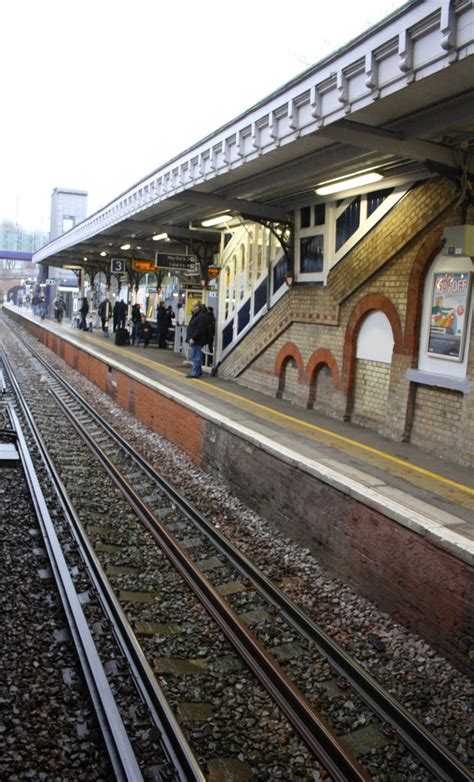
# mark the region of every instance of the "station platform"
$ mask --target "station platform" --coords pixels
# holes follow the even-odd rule
[[[240,437],[269,452],[290,465],[296,464],[324,483],[382,512],[396,522],[425,537],[467,564],[472,565],[474,560],[474,471],[427,453],[409,443],[393,442],[359,426],[337,420],[254,391],[236,383],[213,376],[206,370],[201,379],[186,378],[190,367],[182,354],[160,349],[156,345],[119,347],[114,344],[113,333],[107,338],[100,330],[85,332],[73,327],[71,322],[42,321],[29,310],[4,304],[16,316],[33,322],[113,366],[118,366],[136,380],[140,379],[193,411],[239,433]]]

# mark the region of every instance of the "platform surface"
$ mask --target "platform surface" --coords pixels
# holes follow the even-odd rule
[[[226,425],[292,463],[299,462],[327,482],[347,489],[361,500],[387,509],[387,514],[423,534],[429,533],[431,537],[466,561],[474,563],[474,471],[427,453],[412,444],[395,442],[354,424],[337,420],[254,391],[236,383],[205,373],[201,379],[186,378],[190,368],[183,355],[159,348],[155,345],[117,347],[111,334],[107,339],[100,331],[84,332],[72,327],[67,321],[60,325],[50,320],[42,321],[28,310],[6,305],[20,314],[115,365],[120,365],[133,376],[181,398],[188,405]]]

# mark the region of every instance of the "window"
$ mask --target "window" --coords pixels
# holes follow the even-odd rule
[[[322,233],[311,237],[305,237],[300,239],[300,269],[302,273],[317,273],[323,271],[324,255],[324,238]]]
[[[317,226],[324,225],[326,218],[326,207],[324,203],[320,204],[316,204],[314,208],[314,225]]]
[[[361,200],[360,196],[356,196],[337,219],[336,224],[336,251],[340,249],[345,242],[352,236],[359,227],[360,219],[360,206]]]
[[[367,217],[369,217],[383,202],[393,191],[393,188],[385,188],[387,189],[380,190],[373,192],[367,194]]]
[[[75,217],[73,216],[64,216],[63,219],[63,224],[62,229],[63,233],[64,233],[72,229],[75,225]]]
[[[302,228],[306,228],[310,227],[311,221],[311,207],[308,206],[301,209],[300,227]]]

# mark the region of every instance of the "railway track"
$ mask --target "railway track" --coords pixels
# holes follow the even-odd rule
[[[131,782],[139,782],[143,777],[114,693],[106,674],[91,629],[92,622],[86,618],[82,604],[87,594],[77,589],[70,571],[77,571],[77,563],[71,568],[66,561],[61,542],[50,514],[30,453],[16,413],[10,404],[4,407],[4,415],[12,425],[3,429],[3,436],[14,442],[17,448],[54,577],[97,719],[116,779]],[[9,368],[8,375],[14,386],[16,397],[50,477],[64,515],[62,522],[67,524],[87,571],[87,575],[97,594],[104,614],[100,619],[109,623],[118,642],[133,681],[150,716],[150,721],[159,733],[164,755],[172,770],[168,772],[167,777],[185,780],[205,780],[200,767],[174,717],[167,701],[138,645],[117,599],[103,572],[55,468],[14,376]]]
[[[46,447],[62,450],[60,473],[85,531],[95,549],[93,553],[112,582],[118,601],[130,623],[130,632],[158,677],[185,724],[197,724],[186,700],[192,677],[204,678],[194,691],[194,704],[218,722],[218,712],[225,713],[225,708],[206,710],[206,679],[230,671],[232,680],[242,671],[241,689],[249,685],[248,667],[287,719],[306,746],[302,758],[316,757],[315,770],[320,762],[335,779],[370,779],[376,770],[378,754],[399,744],[400,769],[419,767],[413,779],[471,779],[468,770],[299,609],[163,479],[37,354],[32,361],[41,362],[42,383],[49,390],[39,401],[38,421],[43,417],[46,400],[52,412],[41,426]],[[71,431],[74,442],[83,443],[103,467],[115,488],[108,509],[101,509],[107,523],[91,523],[84,498],[91,467],[80,468],[77,446],[71,450]],[[325,701],[339,691],[365,719],[371,730],[355,737],[348,720],[331,726],[326,718]],[[207,633],[196,632],[196,622],[180,617],[180,603],[156,605],[157,586],[173,591],[192,614],[198,611]],[[205,769],[219,768],[219,759],[208,755],[213,741],[196,742],[203,736],[191,726],[188,739],[198,755],[207,747],[201,760]],[[145,569],[136,544],[137,537],[149,549],[152,541],[158,544]],[[224,634],[231,646],[227,653],[217,655],[216,631]],[[179,648],[180,655],[156,654],[156,638],[160,649]],[[131,521],[130,511],[120,511],[119,494],[131,507],[135,520]],[[69,424],[53,423],[60,409]],[[178,644],[166,643],[170,636],[184,637]],[[220,630],[211,629],[208,616],[212,618]],[[166,572],[166,582],[160,577],[156,583],[156,573]],[[217,735],[224,735],[223,728],[216,728]],[[92,497],[94,507],[101,505]]]
[[[41,530],[55,580],[77,653],[109,755],[116,779],[121,780],[140,780],[142,777],[124,725],[120,717],[115,700],[101,664],[91,633],[82,608],[80,598],[66,563],[30,454],[28,447],[17,417],[12,407],[5,405],[2,412],[9,425],[2,428],[2,439],[7,439],[16,449],[23,468],[24,476]]]

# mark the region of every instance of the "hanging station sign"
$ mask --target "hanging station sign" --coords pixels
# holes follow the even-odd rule
[[[123,259],[111,258],[111,272],[115,274],[123,274],[126,270],[126,261]]]
[[[132,270],[140,272],[155,272],[156,270],[155,262],[151,260],[132,260]]]
[[[172,270],[197,271],[197,256],[192,255],[161,253],[157,252],[155,255],[155,266],[161,269]]]

